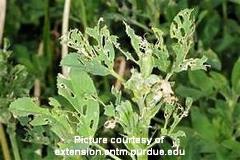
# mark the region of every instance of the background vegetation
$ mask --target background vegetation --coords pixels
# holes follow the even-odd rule
[[[235,160],[240,159],[240,64],[240,0],[177,0],[96,0],[72,0],[70,6],[69,29],[77,28],[85,33],[86,28],[95,26],[101,16],[112,34],[119,36],[119,40],[124,48],[131,49],[122,21],[127,22],[135,30],[136,34],[143,35],[150,41],[157,41],[152,35],[152,27],[159,28],[169,35],[168,29],[175,15],[181,10],[187,8],[194,8],[194,14],[196,18],[196,32],[194,36],[195,45],[190,51],[190,57],[197,57],[205,55],[208,59],[207,63],[211,66],[207,72],[199,71],[187,71],[179,74],[175,77],[176,81],[175,89],[178,95],[185,97],[192,97],[194,101],[190,112],[190,116],[184,119],[178,127],[186,132],[187,137],[182,139],[182,146],[186,151],[186,155],[181,157],[164,157],[160,159],[216,160]],[[38,102],[43,105],[47,104],[47,97],[57,97],[56,75],[62,70],[59,66],[61,58],[61,50],[60,37],[62,33],[63,15],[65,0],[7,0],[3,38],[7,38],[10,43],[2,43],[2,49],[0,57],[0,121],[6,134],[5,137],[12,159],[19,157],[24,160],[31,159],[54,159],[52,148],[42,143],[44,141],[35,139],[38,135],[32,133],[41,133],[40,129],[35,132],[30,132],[11,116],[7,109],[11,101],[28,94],[32,97],[36,97]],[[103,78],[98,76],[94,76],[96,88],[103,102],[107,103],[114,98],[109,93],[112,85],[116,85],[114,79],[110,77]],[[125,69],[124,76],[128,77],[130,73],[129,69],[135,65],[127,61]],[[1,139],[2,149],[0,153],[0,159],[4,159],[4,140]],[[108,130],[104,132],[99,132],[98,135],[105,134],[112,136],[117,134]],[[124,61],[118,52],[119,62],[115,64],[117,69],[120,62]],[[99,121],[102,127],[106,117],[102,116]],[[155,120],[161,122],[162,116],[158,115]],[[170,39],[166,37],[165,42],[170,43]],[[14,152],[20,149],[20,155]],[[48,137],[55,137],[49,132]],[[4,49],[13,51],[5,53]]]

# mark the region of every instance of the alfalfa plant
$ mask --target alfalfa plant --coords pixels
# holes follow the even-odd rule
[[[4,158],[7,159],[11,159],[11,158],[7,153],[11,153],[9,148],[7,147],[7,143],[3,143],[8,140],[7,139],[4,135],[4,131],[2,125],[6,126],[6,130],[10,140],[12,152],[15,160],[20,160],[20,156],[19,147],[17,143],[16,129],[17,121],[12,117],[11,113],[8,109],[11,102],[13,102],[17,98],[25,96],[29,96],[29,92],[32,86],[32,77],[28,74],[27,70],[24,66],[19,64],[15,65],[11,59],[12,52],[8,50],[9,45],[8,40],[4,39],[3,49],[0,49],[0,127],[1,125],[0,132],[0,145],[3,151]]]
[[[125,23],[126,31],[137,58],[131,53],[122,49],[117,41],[118,37],[110,34],[107,26],[101,27],[102,18],[96,27],[86,29],[87,37],[91,37],[91,41],[87,38],[79,31],[75,29],[70,31],[67,35],[63,35],[62,42],[66,44],[76,51],[69,54],[62,60],[61,65],[70,67],[70,72],[68,76],[59,75],[57,81],[58,91],[60,98],[50,98],[49,101],[51,108],[41,107],[34,102],[34,99],[26,97],[18,99],[10,105],[10,110],[16,118],[31,116],[33,117],[25,124],[30,127],[49,126],[51,131],[56,134],[59,139],[54,147],[83,149],[95,147],[105,149],[99,145],[93,144],[73,144],[73,138],[76,134],[85,137],[94,137],[98,128],[100,113],[99,109],[102,105],[105,110],[105,114],[110,119],[105,123],[105,127],[113,129],[116,125],[120,125],[123,129],[122,135],[130,138],[134,137],[145,138],[151,137],[149,129],[154,128],[151,124],[151,121],[158,112],[163,112],[165,120],[163,124],[159,123],[156,129],[160,128],[159,136],[167,136],[172,139],[174,147],[180,147],[180,137],[186,136],[184,132],[180,130],[176,130],[176,127],[182,119],[188,115],[192,101],[191,97],[186,98],[184,103],[179,100],[174,91],[174,83],[172,76],[180,72],[188,70],[197,70],[201,69],[206,70],[206,57],[198,58],[188,58],[187,55],[193,43],[193,36],[195,29],[193,13],[193,9],[184,9],[177,14],[170,27],[170,35],[173,40],[172,44],[166,46],[164,40],[162,31],[157,28],[153,28],[154,35],[156,36],[157,42],[152,44],[144,38],[135,34],[134,30]],[[124,90],[132,93],[133,97],[124,97],[124,101],[121,92],[113,88],[112,92],[116,97],[116,101],[108,104],[102,103],[90,75],[106,76],[111,75],[120,80],[124,86]],[[113,69],[116,51],[119,51],[125,55],[127,59],[134,62],[138,67],[131,69],[131,77],[126,80],[117,74]],[[155,143],[150,145],[130,143],[124,145],[128,150],[137,149],[147,149],[152,147]],[[148,159],[147,155],[138,155],[137,157],[131,156],[132,159],[144,160]],[[161,74],[153,74],[154,68],[159,70]],[[119,159],[117,156],[109,155],[114,159]]]

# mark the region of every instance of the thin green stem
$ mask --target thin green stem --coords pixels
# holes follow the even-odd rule
[[[110,71],[110,72],[112,76],[113,76],[119,80],[124,84],[125,80],[118,74],[113,70]]]
[[[149,149],[153,147],[153,146],[157,144],[157,142],[155,141],[146,148]]]
[[[173,74],[172,70],[171,72],[166,75],[165,80],[168,81],[170,79]]]
[[[81,17],[84,30],[84,34],[85,32],[85,31],[88,25],[87,24],[86,9],[84,2],[84,0],[80,0],[80,10],[81,14],[80,17]]]
[[[168,133],[169,134],[171,134],[179,123],[182,119],[184,117],[183,113],[178,120],[173,122],[173,124],[172,124]]]
[[[128,20],[125,20],[145,30],[148,32],[152,33],[153,31],[144,25],[133,19],[127,18],[126,19]],[[124,18],[123,17],[123,19],[124,19]]]
[[[14,159],[17,160],[21,160],[18,147],[17,142],[15,129],[16,127],[14,123],[10,124],[9,124],[8,128],[8,132],[12,148],[13,153],[14,155]]]
[[[10,138],[10,139],[12,147],[13,152],[15,159],[16,160],[21,160],[18,148],[17,143],[16,136],[11,134],[10,136],[9,134]]]
[[[71,0],[65,0],[64,9],[63,15],[62,28],[62,35],[65,35],[68,31],[69,20],[70,8]],[[62,60],[68,53],[68,48],[67,44],[62,43],[64,44],[62,44],[62,51],[61,49],[62,56]],[[69,69],[65,67],[62,67],[62,71],[63,75],[67,76],[69,71],[68,71]]]
[[[167,127],[168,122],[169,118],[166,118],[164,125],[164,129],[168,128]]]
[[[227,13],[227,2],[225,0],[222,5],[223,17],[225,22],[226,22],[228,18]]]
[[[0,122],[0,143],[2,148],[3,154],[4,159],[7,160],[11,160],[10,152],[9,149],[8,144],[6,138],[6,137],[3,126]]]

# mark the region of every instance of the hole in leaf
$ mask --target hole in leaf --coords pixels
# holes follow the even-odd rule
[[[73,38],[72,37],[73,32],[72,30],[69,34],[69,39]]]
[[[102,44],[104,47],[106,42],[104,41],[106,41],[106,37],[103,37],[102,40]]]
[[[90,124],[90,128],[92,128],[94,123],[94,120],[91,120]]]
[[[74,93],[70,91],[71,97],[75,98],[76,97]]]
[[[184,20],[184,19],[180,14],[179,18],[182,24],[183,24]]]
[[[85,104],[83,107],[83,114],[86,115],[87,107]]]
[[[180,29],[180,31],[183,38],[185,36],[185,32],[183,28]]]
[[[44,121],[49,124],[51,122],[46,118],[45,117]]]
[[[60,86],[60,88],[66,89],[66,85],[63,83],[61,83]]]
[[[173,24],[175,29],[179,28],[178,27],[178,25],[176,21],[174,21]]]

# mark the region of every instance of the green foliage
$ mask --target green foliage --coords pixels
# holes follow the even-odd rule
[[[16,135],[16,121],[12,116],[11,112],[9,111],[9,107],[10,103],[14,101],[17,98],[30,95],[29,94],[29,92],[32,86],[32,78],[28,73],[26,68],[22,65],[18,64],[19,65],[14,65],[12,60],[10,59],[11,57],[12,52],[7,50],[9,46],[9,43],[7,39],[4,39],[3,49],[0,49],[0,123],[1,123],[5,124],[7,129],[6,128],[11,144],[12,149],[13,147],[13,154],[15,159],[20,159]],[[2,125],[1,126],[1,143],[5,137],[3,133],[4,131]],[[6,148],[4,149],[9,149],[5,146]],[[4,146],[3,144],[2,147]]]
[[[5,43],[5,47],[4,48],[0,50],[0,122],[8,124],[11,117],[11,115],[8,109],[9,104],[15,99],[20,97],[27,96],[29,93],[30,88],[32,87],[32,83],[31,78],[28,74],[25,67],[22,65],[13,65],[10,59],[12,52],[7,50],[8,46],[7,45],[9,44]]]
[[[71,69],[71,71],[68,78],[61,75],[58,76],[58,92],[60,96],[68,102],[67,106],[61,104],[58,100],[54,98],[50,98],[49,101],[51,108],[40,107],[33,99],[29,98],[21,98],[10,104],[10,110],[15,117],[25,117],[29,115],[33,115],[33,119],[29,122],[31,126],[50,126],[52,132],[55,133],[60,140],[59,145],[65,144],[73,144],[72,140],[75,135],[78,135],[86,137],[93,137],[98,127],[99,107],[98,103],[88,97],[96,96],[96,91],[94,86],[90,78],[86,73],[81,71],[77,69]],[[80,86],[79,84],[79,80],[81,80]]]
[[[75,86],[80,86],[80,80],[74,82],[71,78],[58,76],[58,82],[55,83],[56,72],[58,72],[59,48],[57,36],[60,32],[59,20],[61,22],[64,0],[39,1],[31,0],[24,1],[8,0],[7,5],[7,12],[4,33],[14,44],[12,57],[14,61],[1,64],[0,89],[1,97],[1,121],[7,123],[11,115],[8,110],[9,103],[17,97],[24,97],[28,95],[30,80],[21,75],[26,75],[26,70],[32,75],[40,79],[42,92],[40,100],[43,105],[38,105],[38,100],[22,98],[22,102],[30,103],[34,102],[34,106],[50,113],[47,119],[55,118],[55,111],[61,115],[66,115],[76,135],[76,117],[82,116],[75,114],[82,108],[85,113],[89,101],[99,103],[104,106],[105,114],[108,118],[101,115],[94,118],[94,127],[88,132],[97,136],[119,136],[138,133],[137,129],[148,133],[149,138],[155,132],[155,137],[166,133],[178,143],[177,137],[181,139],[181,145],[186,151],[186,156],[180,157],[161,157],[161,159],[239,159],[239,137],[240,133],[239,124],[239,73],[240,27],[239,23],[240,7],[238,0],[224,1],[190,1],[184,0],[174,1],[166,0],[162,1],[156,0],[109,0],[105,1],[97,0],[75,0],[71,2],[70,26],[79,28],[83,33],[73,29],[64,39],[74,46],[70,51],[75,52],[68,55],[60,64],[74,68],[78,68],[79,72],[91,74],[98,94],[91,92],[83,96]],[[18,126],[18,138],[24,136],[23,130],[27,129],[27,139],[32,142],[46,144],[55,148],[60,141],[61,129],[57,130],[52,129],[53,122],[44,122],[40,115],[31,113],[29,117],[20,117],[21,114],[28,115],[20,109],[18,119],[24,127]],[[36,150],[45,153],[45,148],[38,144],[28,145],[21,146],[22,159],[53,159],[52,149],[48,146],[47,157],[35,152]],[[192,97],[194,104],[190,118],[183,121],[183,126],[179,125],[169,134],[171,128],[180,119],[174,113],[189,109],[183,100],[188,97]],[[122,52],[129,61],[126,69],[125,80],[113,71],[114,61]],[[112,89],[112,94],[116,96],[115,103],[110,91],[112,81],[111,76],[106,75],[111,75],[121,80],[125,89],[121,92]],[[168,96],[164,97],[160,90],[163,83],[167,86],[169,92],[174,97],[173,104],[166,104]],[[41,38],[44,42],[44,49],[42,57],[36,54]],[[91,28],[87,27],[96,24],[99,17],[103,17],[108,27],[103,26],[102,21],[97,27]],[[8,65],[14,67],[15,62],[23,64],[27,69],[22,66],[17,65],[13,72],[4,70]],[[8,78],[12,74],[20,77],[17,83]],[[207,73],[201,69],[206,70],[205,62],[211,66],[211,70]],[[186,9],[175,17],[181,9],[195,7],[194,11]],[[83,55],[85,49],[87,53],[97,53],[92,58],[90,54]],[[16,93],[14,98],[5,98],[11,93]],[[88,159],[105,159],[107,158],[95,156]],[[187,138],[180,138],[184,133],[177,130],[184,130]],[[55,98],[50,98],[48,108],[46,100],[50,95]],[[58,96],[54,96],[57,83],[58,88]],[[87,106],[80,106],[78,101],[83,101]],[[122,20],[126,27],[126,35],[122,26]],[[116,41],[109,40],[111,36],[116,37]],[[127,123],[137,128],[127,128]],[[164,127],[166,119],[170,119],[166,124],[166,131]],[[125,120],[126,115],[133,118]],[[66,88],[61,88],[58,84],[62,84]],[[118,36],[110,35],[110,30],[114,34]],[[128,69],[134,66],[130,73]],[[89,121],[86,121],[86,127],[88,127]],[[141,119],[143,114],[147,118]],[[17,104],[14,109],[19,109]],[[148,125],[150,120],[152,125]],[[62,142],[60,147],[64,147]],[[25,146],[29,146],[25,151]],[[195,71],[186,71],[190,69]],[[105,38],[107,42],[105,46]],[[117,118],[121,117],[121,121]],[[130,148],[134,146],[126,146]]]
[[[238,60],[234,65],[234,66],[231,77],[231,84],[233,89],[236,93],[237,94],[239,95],[240,94],[239,90],[240,92],[240,71],[239,73],[240,69],[240,59],[238,59]]]
[[[231,80],[228,81],[224,75],[218,72],[212,71],[208,74],[201,71],[193,71],[188,73],[189,79],[191,86],[189,89],[195,90],[202,94],[200,96],[195,98],[195,102],[197,99],[200,103],[200,108],[194,107],[191,112],[191,119],[193,130],[196,134],[193,138],[192,142],[188,142],[190,146],[193,146],[195,142],[200,141],[202,142],[198,146],[202,153],[204,157],[215,159],[236,159],[240,156],[237,151],[240,145],[238,140],[239,136],[239,108],[239,99],[240,95],[236,89],[239,79],[238,75],[239,71],[239,60],[237,60],[233,68],[231,75]],[[183,95],[187,95],[183,94],[187,91],[188,95],[194,93],[190,90],[185,90],[180,86],[177,93]],[[203,102],[209,101],[209,99],[213,101],[211,106],[207,106],[210,104]],[[219,93],[223,98],[219,97]],[[196,155],[201,153],[195,153]]]
[[[110,34],[106,26],[101,27],[101,23],[102,19],[100,19],[96,27],[86,29],[86,34],[94,39],[93,43],[81,33],[77,30],[72,30],[66,35],[62,36],[62,43],[66,43],[70,47],[78,52],[71,53],[62,60],[62,65],[69,66],[71,70],[68,77],[64,77],[60,74],[58,77],[58,94],[69,103],[64,105],[59,100],[52,98],[49,99],[51,108],[44,108],[39,106],[30,98],[22,98],[15,101],[10,105],[10,110],[16,118],[32,115],[33,119],[29,122],[31,126],[43,126],[48,125],[61,141],[59,141],[60,146],[66,146],[66,144],[71,143],[71,138],[76,134],[85,137],[94,137],[95,133],[98,128],[99,110],[99,102],[103,103],[97,97],[96,89],[91,79],[87,73],[98,75],[105,76],[110,74],[121,80],[126,89],[133,93],[132,101],[136,103],[138,111],[133,110],[133,104],[128,100],[122,100],[116,93],[117,99],[116,104],[105,105],[105,114],[110,118],[105,124],[105,128],[114,128],[116,122],[123,128],[123,132],[128,137],[138,137],[147,138],[153,135],[149,135],[149,129],[151,121],[160,110],[164,111],[165,124],[158,124],[161,128],[160,136],[169,136],[173,141],[173,146],[179,147],[180,143],[180,137],[186,136],[184,132],[180,130],[174,130],[182,119],[187,116],[192,103],[192,98],[186,98],[186,102],[183,106],[174,93],[172,86],[173,81],[169,81],[173,73],[188,69],[183,67],[184,62],[189,60],[185,58],[191,47],[194,29],[194,20],[190,19],[192,10],[184,9],[175,17],[170,29],[171,37],[178,40],[172,44],[173,50],[177,45],[179,50],[175,50],[176,56],[173,61],[168,60],[169,55],[166,46],[163,44],[162,31],[155,28],[154,32],[159,41],[154,45],[145,39],[135,34],[133,29],[125,23],[127,35],[130,37],[131,43],[139,59],[132,58],[129,52],[123,51],[117,41],[117,37]],[[139,66],[140,70],[132,69],[132,75],[127,81],[123,80],[113,69],[115,56],[115,49],[119,50]],[[168,65],[169,70],[164,69],[166,73],[162,75],[152,73],[154,67],[162,62]],[[148,149],[147,144],[136,144],[126,144],[127,149]],[[203,60],[202,63],[187,63],[192,70],[199,69],[206,69],[203,63],[207,60]],[[179,32],[183,27],[184,35]],[[159,63],[154,63],[155,58]],[[199,61],[192,58],[191,61]],[[166,55],[162,55],[156,56],[162,53]],[[178,71],[176,65],[180,68]],[[180,18],[183,22],[179,22]],[[161,69],[161,66],[156,67]]]
[[[115,56],[115,52],[113,47],[120,45],[116,42],[117,38],[118,37],[110,35],[109,31],[108,31],[106,26],[102,28],[100,28],[100,24],[102,20],[100,19],[97,26],[94,28],[87,28],[86,31],[87,34],[96,40],[97,44],[98,45],[91,46],[87,40],[83,35],[82,33],[75,29],[75,30],[70,31],[67,35],[62,38],[63,43],[67,43],[71,48],[76,49],[78,53],[82,53],[80,54],[70,54],[63,60],[61,64],[67,66],[73,67],[78,67],[86,71],[95,75],[99,75],[103,76],[111,74],[114,74],[113,67],[114,63],[113,61]]]

